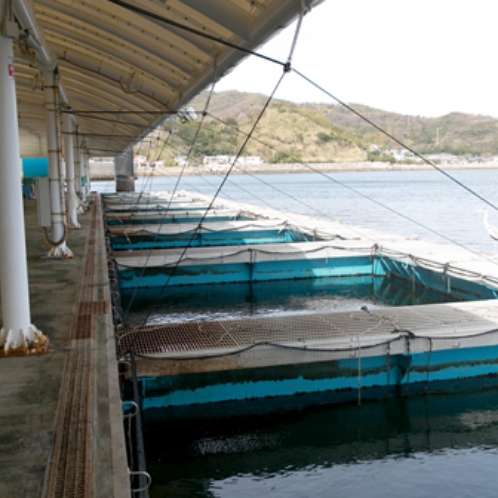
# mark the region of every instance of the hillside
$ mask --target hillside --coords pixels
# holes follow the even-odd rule
[[[366,150],[373,144],[383,149],[399,149],[400,146],[342,106],[321,104],[296,104],[275,99],[267,110],[245,150],[244,155],[258,155],[266,162],[353,162],[367,160]],[[233,155],[241,145],[266,101],[266,96],[231,91],[213,94],[203,125],[198,132],[200,118],[207,96],[206,91],[189,104],[200,114],[198,121],[187,123],[176,123],[166,146],[162,140],[156,148],[142,146],[139,151],[155,158],[159,157],[168,164],[172,164],[175,157],[187,154],[194,137],[198,134],[191,156],[191,162],[200,161],[203,155]],[[401,115],[359,105],[351,105],[359,112],[421,154],[443,153],[461,156],[483,156],[498,155],[498,121],[490,117],[454,113],[438,118],[429,118]],[[166,131],[171,128],[172,122],[167,122],[164,127]],[[164,130],[160,135],[164,138],[169,134]]]
[[[413,149],[422,154],[444,153],[462,156],[485,156],[498,154],[498,120],[488,116],[453,113],[437,118],[426,118],[418,116],[410,116],[391,113],[359,105],[352,105],[352,107]],[[400,148],[396,144],[342,106],[317,104],[308,106],[323,115],[333,123],[370,144],[374,143],[383,148]]]

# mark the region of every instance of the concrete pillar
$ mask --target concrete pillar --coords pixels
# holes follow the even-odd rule
[[[52,246],[47,256],[57,258],[73,258],[73,254],[66,245],[67,228],[65,218],[64,199],[61,174],[61,157],[59,145],[59,141],[57,107],[57,90],[55,72],[54,70],[46,70],[44,73],[44,91],[46,115],[47,147],[49,166],[49,178],[51,213],[51,238],[49,238],[45,230],[45,239],[47,244]]]
[[[120,155],[114,158],[115,170],[116,192],[134,192],[135,190],[134,172],[133,155],[133,151],[131,147],[127,149]]]
[[[25,352],[40,352],[46,350],[48,340],[31,322],[28,279],[23,204],[21,188],[20,156],[15,81],[14,77],[13,40],[0,34],[0,242],[0,288],[1,294],[3,327],[0,331],[0,345],[6,354],[23,350]],[[0,25],[2,24],[4,2],[0,0]]]
[[[77,219],[77,209],[79,205],[79,199],[76,197],[75,190],[74,159],[73,148],[73,136],[72,115],[66,112],[63,116],[64,146],[64,155],[66,171],[66,183],[67,187],[66,198],[67,210],[68,214],[69,228],[74,229],[80,229],[81,227]]]

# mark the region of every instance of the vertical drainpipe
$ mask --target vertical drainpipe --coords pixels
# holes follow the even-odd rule
[[[86,197],[87,193],[86,188],[86,182],[85,180],[85,185],[83,185],[83,181],[85,178],[85,155],[83,145],[80,141],[80,150],[79,148],[80,154],[80,184],[81,200],[83,204],[83,209],[86,204]]]
[[[84,154],[85,160],[85,177],[86,195],[90,194],[91,188],[90,171],[89,160],[89,156],[87,152]]]
[[[48,345],[48,339],[31,323],[24,216],[19,165],[20,157],[16,95],[13,56],[13,40],[0,33],[0,237],[0,281],[3,327],[0,331],[0,346],[6,354],[23,350],[25,353],[45,351]],[[3,23],[6,1],[0,0],[0,27]]]
[[[57,104],[57,87],[55,74],[55,70],[44,70],[44,89],[46,116],[47,144],[49,167],[50,202],[51,208],[51,240],[45,235],[46,242],[52,247],[47,256],[57,258],[70,258],[75,257],[65,243],[67,232],[65,220],[63,193],[61,178],[60,150],[59,146]]]
[[[76,194],[78,198],[78,204],[81,197],[81,174],[80,143],[80,137],[78,131],[78,126],[75,132],[73,144],[74,146],[74,173],[75,181],[74,185]]]
[[[73,136],[72,117],[69,112],[64,112],[63,117],[64,145],[64,154],[66,170],[67,198],[66,202],[68,215],[69,228],[74,229],[80,229],[81,227],[77,219],[77,208],[79,204],[79,201],[76,196],[75,191],[74,157],[73,150]]]

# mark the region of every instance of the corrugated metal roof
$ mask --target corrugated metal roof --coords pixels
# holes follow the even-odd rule
[[[27,28],[23,9],[31,10],[37,24],[29,37],[21,37],[16,44],[16,81],[22,156],[43,155],[46,149],[42,66],[36,56],[41,44],[57,66],[64,94],[76,118],[80,131],[91,156],[106,156],[118,154],[164,120],[170,110],[175,111],[244,58],[246,53],[163,22],[159,18],[170,20],[250,50],[257,47],[293,20],[303,8],[308,9],[317,1],[285,0],[135,0],[129,5],[155,15],[155,19],[112,1],[96,0],[37,0],[30,4],[28,0],[14,0],[14,11],[22,29]]]

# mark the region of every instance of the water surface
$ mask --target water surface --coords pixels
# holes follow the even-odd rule
[[[342,406],[317,406],[272,414],[231,417],[223,416],[223,408],[216,417],[185,420],[148,421],[145,426],[147,461],[153,480],[152,497],[260,498],[315,497],[362,498],[495,498],[498,487],[498,391],[494,386],[486,388],[479,384],[459,393],[422,396]],[[493,244],[483,227],[481,215],[474,212],[484,203],[436,171],[327,174],[329,178],[315,174],[236,176],[229,179],[219,196],[276,209],[324,217],[346,223],[443,242],[451,241],[474,251],[493,252]],[[492,203],[498,202],[497,170],[463,170],[450,173]],[[223,178],[211,177],[184,177],[179,188],[213,194]],[[141,178],[137,183],[137,191],[144,185],[155,190],[168,190],[174,187],[177,178],[154,178],[150,183]],[[490,219],[498,225],[498,213],[490,209]],[[275,312],[293,308],[288,301],[284,308],[270,307]],[[303,301],[291,311],[303,312]],[[105,190],[110,184],[94,185]]]

